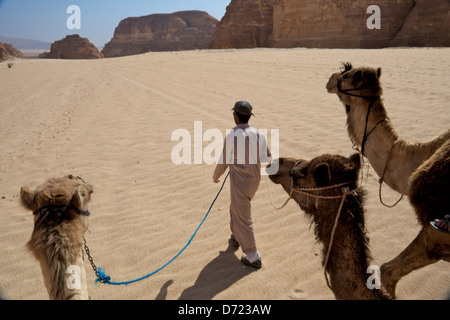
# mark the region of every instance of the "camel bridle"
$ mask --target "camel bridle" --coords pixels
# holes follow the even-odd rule
[[[89,210],[80,210],[76,208],[68,206],[60,205],[55,205],[51,206],[44,206],[33,212],[33,215],[39,215],[39,219],[36,224],[35,227],[36,228],[42,224],[49,215],[61,214],[65,214],[67,211],[72,210],[76,211],[79,215],[88,217],[90,214]]]
[[[355,94],[350,92],[363,90],[364,88],[362,87],[358,88],[346,89],[342,89],[341,84],[342,80],[338,80],[337,87],[339,93],[350,96],[355,97],[367,99],[370,99],[370,103],[368,109],[366,117],[364,134],[363,139],[361,145],[361,151],[360,151],[363,156],[365,156],[365,145],[369,136],[378,126],[379,125],[387,119],[383,119],[378,122],[369,132],[367,132],[368,126],[368,122],[372,107],[375,101],[379,100],[381,96],[377,95],[371,96],[366,96]]]
[[[39,209],[33,212],[33,216],[34,215],[46,216],[50,214],[60,213],[64,214],[65,212],[70,210],[74,210],[79,214],[85,216],[90,216],[90,214],[89,210],[80,210],[74,207],[61,205],[55,205],[53,206],[46,206]]]

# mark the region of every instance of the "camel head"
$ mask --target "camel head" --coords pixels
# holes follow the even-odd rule
[[[90,197],[93,191],[91,186],[84,182],[81,178],[70,175],[62,178],[54,178],[48,180],[34,191],[25,186],[21,188],[21,202],[25,208],[34,212],[34,228],[27,247],[40,263],[46,287],[51,299],[61,300],[72,299],[88,299],[86,278],[82,256],[83,235],[86,231],[89,212],[87,208]],[[75,279],[73,287],[69,286],[70,279]],[[72,271],[80,276],[71,276]],[[78,268],[73,269],[74,265]]]
[[[348,187],[352,190],[357,187],[358,174],[360,169],[360,156],[358,153],[347,158],[342,156],[326,154],[315,158],[311,160],[301,160],[290,158],[281,158],[277,160],[279,168],[278,173],[268,176],[273,183],[280,184],[287,193],[291,193],[292,187],[297,188],[318,188],[331,186],[349,182]],[[300,193],[294,192],[292,196],[306,213],[314,214],[317,210],[317,202],[313,199]],[[334,194],[333,195],[339,194],[340,189],[336,188],[337,190],[330,189],[326,195]]]
[[[329,285],[337,299],[379,299],[383,298],[382,294],[376,290],[370,290],[366,285],[367,276],[366,272],[371,258],[368,246],[368,239],[365,234],[363,201],[364,195],[363,189],[357,186],[357,182],[361,165],[359,152],[347,158],[342,156],[325,154],[310,160],[298,160],[290,158],[278,158],[279,173],[269,176],[275,184],[281,184],[285,190],[299,205],[304,212],[313,220],[316,239],[323,244],[323,257],[322,264],[330,276]],[[331,242],[333,244],[329,252]]]
[[[332,94],[337,94],[339,98],[348,109],[351,106],[356,106],[361,104],[357,99],[373,99],[382,95],[382,89],[379,81],[381,74],[381,68],[376,69],[367,67],[353,68],[352,63],[345,63],[341,71],[336,73],[331,76],[326,86],[327,91]]]
[[[46,207],[59,206],[64,206],[77,209],[79,211],[87,210],[87,205],[93,192],[92,187],[84,182],[81,178],[70,175],[60,178],[53,178],[48,180],[34,191],[25,186],[21,188],[21,203],[25,208],[35,212],[39,209]]]

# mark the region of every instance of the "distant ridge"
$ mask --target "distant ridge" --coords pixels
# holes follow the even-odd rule
[[[16,48],[20,50],[50,50],[51,43],[32,39],[28,39],[9,37],[0,36],[0,42],[11,44]]]
[[[168,14],[154,14],[138,17],[132,17],[122,20],[116,28],[112,39],[104,47],[102,51],[105,57],[115,57],[139,54],[151,51],[178,51],[185,50],[206,49],[210,43],[218,20],[203,11],[191,10],[189,11],[181,11]]]

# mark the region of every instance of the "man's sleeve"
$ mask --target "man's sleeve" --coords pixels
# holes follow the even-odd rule
[[[214,180],[217,180],[224,174],[228,167],[227,150],[227,139],[225,139],[221,156],[220,155],[218,163],[216,166],[213,177]]]
[[[260,162],[264,163],[268,163],[272,161],[272,155],[267,143],[266,137],[261,133],[260,132],[259,138],[259,142],[260,140],[259,146]]]

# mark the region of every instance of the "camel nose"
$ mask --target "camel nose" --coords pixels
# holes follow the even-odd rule
[[[337,91],[337,77],[334,73],[330,78],[326,86],[327,91],[330,93],[336,93]]]

